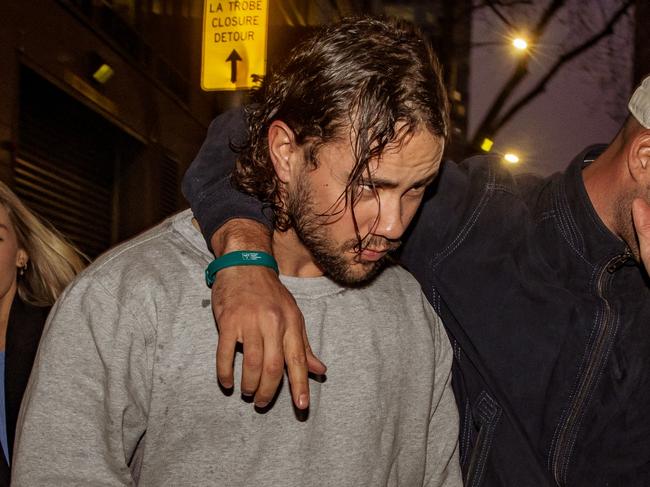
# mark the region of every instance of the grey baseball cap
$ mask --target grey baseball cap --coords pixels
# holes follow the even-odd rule
[[[650,76],[647,76],[633,94],[628,104],[628,108],[630,112],[643,127],[650,128]]]

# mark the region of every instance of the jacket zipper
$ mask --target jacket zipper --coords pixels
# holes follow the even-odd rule
[[[573,397],[565,420],[556,435],[555,447],[552,459],[552,473],[558,485],[564,485],[573,448],[581,423],[581,418],[586,406],[586,402],[596,386],[599,374],[608,351],[608,339],[616,321],[610,305],[604,295],[605,285],[613,273],[633,256],[629,250],[612,258],[600,272],[597,283],[597,294],[602,302],[602,316],[600,325],[576,392]]]
[[[632,254],[630,250],[626,249],[624,253],[617,256],[610,261],[607,266],[607,273],[613,274],[617,270],[630,259],[632,258]]]

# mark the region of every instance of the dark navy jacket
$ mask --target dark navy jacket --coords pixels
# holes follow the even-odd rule
[[[23,302],[16,293],[9,316],[6,336],[5,359],[5,401],[6,423],[9,454],[9,458],[13,458],[13,446],[16,430],[16,425],[23,396],[26,389],[44,325],[50,309],[49,307],[38,307]],[[8,487],[10,483],[10,466],[1,452],[0,454],[0,487]]]
[[[467,486],[650,486],[650,290],[644,269],[631,259],[624,243],[610,232],[595,213],[584,188],[581,172],[592,156],[586,152],[578,156],[564,173],[542,179],[528,176],[512,177],[495,157],[475,157],[462,164],[445,163],[408,236],[401,257],[405,266],[418,278],[428,299],[443,318],[455,351],[454,383],[461,419],[461,460]],[[243,128],[240,114],[231,112],[213,122],[204,146],[184,178],[184,192],[207,236],[228,218],[240,216],[266,221],[258,202],[231,189],[227,175],[235,159],[227,144],[232,135],[241,136]]]

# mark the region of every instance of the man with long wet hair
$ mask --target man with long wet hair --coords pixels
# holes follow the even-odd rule
[[[328,363],[327,372],[319,363],[314,367],[320,378],[312,390],[311,408],[293,413],[289,383],[274,396],[254,402],[257,408],[221,392],[214,377],[216,331],[209,304],[210,289],[198,280],[210,257],[188,210],[115,249],[94,263],[59,301],[43,339],[22,414],[14,472],[14,485],[89,485],[330,486],[461,486],[458,458],[458,416],[451,386],[452,351],[441,323],[413,277],[402,268],[388,265],[388,252],[395,249],[438,170],[448,128],[447,103],[438,65],[424,38],[410,25],[369,19],[346,21],[318,32],[294,50],[286,63],[267,79],[248,117],[248,140],[240,142],[235,184],[275,209],[271,254],[257,250],[231,252],[207,265],[206,279],[209,286],[233,265],[257,265],[278,273],[302,311],[311,345]],[[233,351],[227,359],[239,370],[256,364],[249,342],[243,359]],[[234,392],[250,396],[249,383]],[[297,404],[305,399],[294,393]]]

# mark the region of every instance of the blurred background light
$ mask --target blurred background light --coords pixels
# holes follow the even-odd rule
[[[503,157],[505,161],[511,164],[516,164],[520,162],[520,160],[519,156],[514,153],[506,153]]]

